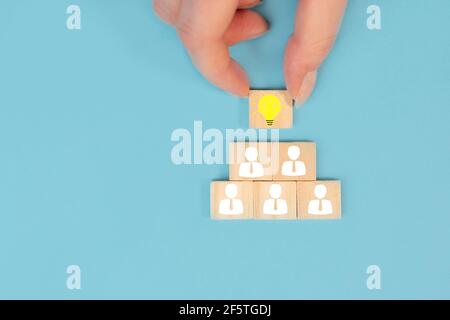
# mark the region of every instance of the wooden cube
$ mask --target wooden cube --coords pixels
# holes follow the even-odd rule
[[[253,215],[255,219],[267,219],[271,220],[284,219],[297,219],[296,202],[296,182],[286,181],[267,181],[261,182],[254,182],[253,189],[254,207],[254,211]]]
[[[236,142],[229,145],[229,180],[272,180],[271,143],[265,142]]]
[[[275,180],[316,180],[316,144],[312,142],[274,142],[272,145],[272,156],[273,178]]]
[[[253,215],[253,195],[252,188],[253,190],[252,182],[242,181],[212,181],[210,188],[210,195],[211,217],[213,219],[250,219]]]
[[[340,181],[332,181],[328,180],[326,181],[297,181],[297,201],[298,215],[299,219],[341,219],[341,190]]]
[[[293,100],[287,90],[250,90],[249,95],[249,126],[252,128],[264,128],[268,129],[273,128],[291,128],[293,123]]]

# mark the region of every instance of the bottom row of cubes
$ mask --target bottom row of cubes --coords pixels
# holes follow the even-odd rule
[[[316,180],[314,181],[216,181],[211,183],[211,218],[216,219],[341,219],[341,186],[340,181],[332,180]]]

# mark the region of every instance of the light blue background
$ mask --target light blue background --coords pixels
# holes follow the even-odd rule
[[[180,127],[192,130],[194,120],[202,120],[204,128],[247,128],[247,102],[223,93],[203,80],[191,64],[173,30],[154,17],[149,0],[123,1],[100,0],[2,1],[0,5],[0,298],[238,298],[450,298],[450,124],[450,0],[351,1],[335,48],[321,69],[315,93],[305,107],[295,111],[295,128],[280,131],[281,139],[314,140],[318,145],[318,177],[343,180],[343,221],[278,222],[217,222],[209,220],[209,181],[227,177],[227,165],[173,166],[170,158],[172,130]],[[296,1],[266,0],[259,10],[270,20],[272,31],[263,38],[234,47],[233,55],[246,67],[254,87],[284,87],[282,64],[284,45],[292,29]],[[66,7],[73,3],[82,6],[82,31],[66,30]],[[73,292],[66,288],[66,267],[74,263],[82,268],[82,290]],[[366,288],[366,268],[373,263],[382,268],[382,291],[371,291]],[[369,31],[366,27],[367,5],[378,4],[382,10],[382,31]]]

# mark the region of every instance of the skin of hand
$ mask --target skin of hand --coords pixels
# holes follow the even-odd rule
[[[229,47],[240,42],[259,37],[268,31],[269,25],[261,15],[248,9],[260,4],[262,0],[153,0],[153,7],[157,15],[164,21],[174,27],[187,50],[194,64],[206,79],[220,88],[232,94],[243,97],[248,96],[249,88],[249,81],[244,69],[229,55]],[[287,44],[285,53],[284,70],[287,89],[294,98],[297,106],[303,104],[311,94],[316,82],[318,69],[327,56],[335,41],[346,6],[348,0],[300,0],[297,10],[294,31]]]

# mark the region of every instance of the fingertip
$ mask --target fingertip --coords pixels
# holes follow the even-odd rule
[[[284,70],[286,83],[288,91],[295,100],[295,105],[299,106],[303,105],[312,93],[315,86],[319,64],[309,63],[308,55],[303,51],[302,51],[297,38],[293,35],[289,40],[285,52]]]
[[[304,105],[311,95],[315,87],[316,82],[317,78],[317,71],[311,71],[306,74],[303,79],[299,89],[296,95],[294,95],[295,106],[298,107]]]
[[[284,64],[284,70],[286,85],[288,91],[292,97],[296,96],[299,90],[304,77],[307,72],[304,67],[301,63],[298,58],[298,46],[295,42],[295,38],[291,36],[288,41],[285,51]]]
[[[236,61],[232,59],[230,63],[229,74],[230,72],[230,78],[226,86],[229,86],[229,90],[225,87],[224,89],[232,94],[242,98],[247,97],[249,92],[249,82],[248,77],[245,71]]]
[[[234,60],[230,59],[228,66],[222,71],[217,70],[202,70],[204,75],[212,84],[234,96],[243,97],[247,97],[249,90],[249,81],[246,73],[242,67]]]

